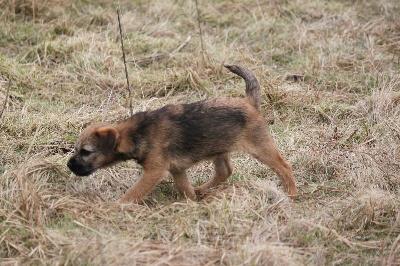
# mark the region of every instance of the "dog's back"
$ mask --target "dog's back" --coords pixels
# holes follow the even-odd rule
[[[233,65],[225,66],[232,72],[240,76],[245,80],[246,88],[246,98],[218,98],[210,99],[193,103],[167,107],[161,113],[167,115],[173,129],[169,129],[175,132],[168,151],[173,154],[177,153],[181,156],[190,156],[192,163],[200,161],[221,154],[236,150],[244,129],[249,127],[249,124],[263,124],[263,119],[260,114],[261,96],[260,87],[257,79],[251,71],[243,67]],[[164,111],[177,109],[181,112],[168,111]]]
[[[178,153],[181,156],[189,156],[192,162],[197,162],[214,156],[218,154],[225,153],[233,150],[236,143],[240,137],[249,119],[248,115],[242,106],[227,105],[223,98],[218,100],[212,99],[183,105],[184,112],[179,115],[171,115],[168,117],[175,135],[168,137],[172,139],[171,144],[168,150],[174,154]]]
[[[251,124],[258,125],[263,125],[263,119],[260,113],[260,108],[261,96],[259,83],[251,71],[243,67],[232,65],[226,67],[232,72],[240,76],[245,80],[246,88],[246,98],[214,98],[187,104],[167,105],[159,109],[138,113],[124,121],[131,125],[129,135],[134,136],[136,140],[142,143],[134,146],[142,146],[140,154],[147,155],[149,151],[150,147],[144,143],[150,143],[156,140],[161,143],[168,143],[159,148],[157,152],[163,154],[167,157],[172,157],[187,158],[179,163],[187,164],[183,161],[186,161],[190,164],[213,157],[216,155],[237,150],[237,144],[242,136],[243,130]],[[137,159],[139,163],[146,160],[140,155]],[[163,133],[168,131],[168,135]]]

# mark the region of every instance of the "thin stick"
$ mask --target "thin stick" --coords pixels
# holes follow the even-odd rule
[[[9,79],[8,83],[8,87],[6,93],[5,99],[4,102],[3,107],[0,114],[0,121],[2,117],[2,116],[7,104],[9,93],[11,85],[11,81]]]
[[[123,40],[123,36],[121,24],[120,17],[120,11],[119,7],[117,7],[117,11],[119,27],[121,44],[122,51],[126,77],[127,82],[127,86],[129,101],[129,105],[131,117],[133,115],[132,100],[132,94],[131,92],[129,80],[127,68],[126,61],[124,46]]]
[[[198,24],[200,35],[201,47],[202,49],[203,59],[205,59],[205,51],[203,41],[202,33],[201,22],[200,15],[200,11],[198,7],[198,0],[195,0],[195,4],[197,13],[197,18]]]

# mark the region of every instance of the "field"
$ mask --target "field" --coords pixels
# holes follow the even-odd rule
[[[0,265],[343,265],[400,265],[400,6],[397,0],[366,1],[272,0],[216,0],[210,1],[176,0],[133,1],[0,0]],[[212,190],[196,202],[188,202],[176,192],[170,177],[157,186],[143,205],[129,205],[122,209],[109,204],[121,196],[139,177],[142,168],[130,161],[82,178],[72,175],[66,165],[80,131],[89,124],[103,120],[114,123],[129,116],[130,108],[116,10],[120,6],[122,29],[134,112],[158,108],[168,103],[183,103],[214,97],[244,97],[244,82],[224,68],[223,64],[237,64],[249,67],[259,79],[262,90],[262,112],[283,155],[293,166],[299,194],[293,201],[285,194],[275,173],[245,154],[233,154],[234,171],[228,182]],[[192,183],[198,185],[209,179],[214,169],[205,161],[189,170]]]

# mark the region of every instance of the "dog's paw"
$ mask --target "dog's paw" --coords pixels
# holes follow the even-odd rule
[[[135,207],[139,206],[140,203],[137,201],[127,201],[121,198],[121,199],[110,202],[109,203],[109,208],[119,211],[133,210]]]
[[[194,191],[197,196],[199,196],[203,195],[207,193],[208,187],[204,187],[204,185],[196,187],[194,187]]]
[[[142,199],[136,199],[138,198],[131,199],[127,199],[123,197],[122,198],[113,202],[114,203],[117,205],[121,206],[122,205],[128,205],[133,204],[140,205],[144,203]]]

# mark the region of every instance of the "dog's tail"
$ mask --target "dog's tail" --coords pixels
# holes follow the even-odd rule
[[[261,93],[259,83],[257,79],[252,72],[248,69],[240,66],[234,65],[225,65],[225,67],[229,69],[232,72],[238,75],[244,79],[245,80],[246,88],[246,96],[248,99],[258,111],[260,111],[261,101]]]

